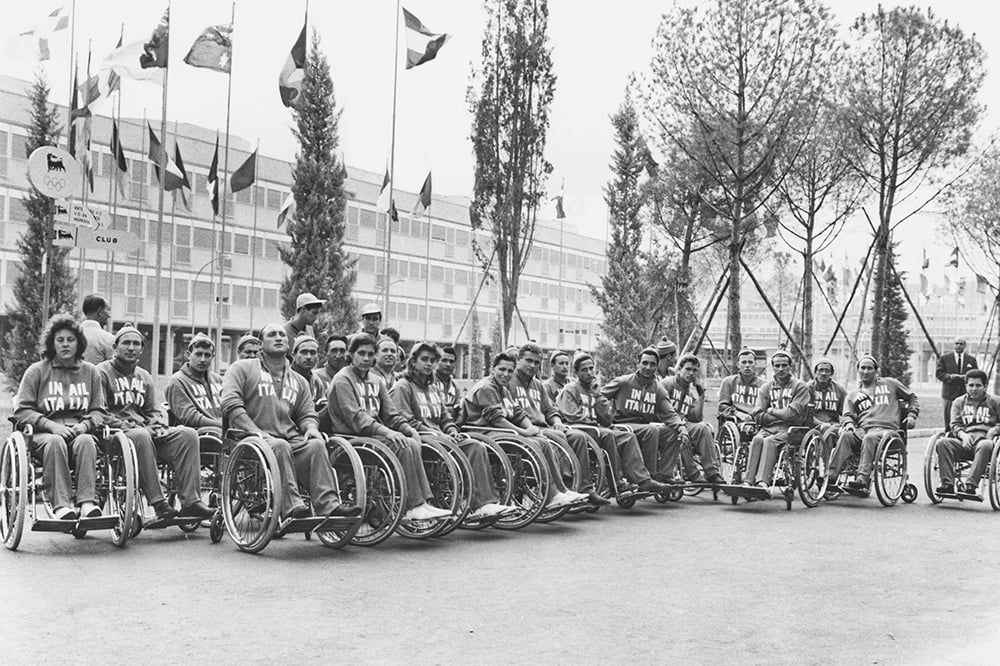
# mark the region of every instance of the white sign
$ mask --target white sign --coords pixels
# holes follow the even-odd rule
[[[59,199],[67,199],[72,198],[74,192],[80,189],[82,174],[80,166],[76,159],[63,149],[53,146],[42,146],[32,152],[28,160],[28,178],[32,185],[42,194],[49,197]]]
[[[76,203],[71,203],[71,214],[68,220],[69,224],[80,227],[84,227],[96,229],[101,229],[104,225],[105,210],[94,208],[90,208],[84,205]]]
[[[140,245],[138,238],[135,234],[127,231],[107,229],[92,229],[79,227],[76,232],[76,246],[81,248],[101,250],[116,252],[131,252],[137,250]]]

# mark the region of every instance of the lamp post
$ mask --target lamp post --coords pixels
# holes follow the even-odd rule
[[[200,267],[196,273],[194,280],[194,285],[196,285],[203,271],[216,262],[225,260],[229,258],[229,253],[220,253],[219,256],[212,258]],[[192,316],[191,336],[195,336],[195,309],[196,299],[192,298],[191,318]],[[208,328],[209,333],[211,330],[211,325],[209,322]]]

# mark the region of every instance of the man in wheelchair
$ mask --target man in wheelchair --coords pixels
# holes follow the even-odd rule
[[[222,381],[220,376],[210,370],[215,353],[215,345],[210,337],[199,332],[189,343],[187,349],[187,360],[177,373],[172,374],[165,390],[165,394],[171,417],[177,424],[193,428],[201,433],[209,432],[221,437],[222,431],[222,419],[220,407],[220,400]]]
[[[869,488],[876,450],[883,435],[889,432],[898,432],[902,427],[913,429],[919,412],[919,400],[917,395],[895,378],[878,376],[878,363],[873,356],[866,354],[858,361],[859,387],[846,396],[840,436],[832,455],[829,471],[829,486],[835,487],[840,473],[854,452],[861,451],[856,478],[848,483],[848,487],[855,490],[865,490]],[[901,425],[900,402],[905,403],[906,416]]]
[[[728,483],[719,472],[719,462],[713,433],[710,427],[703,422],[703,414],[705,395],[705,389],[696,383],[700,365],[700,359],[694,354],[683,354],[678,362],[675,374],[666,377],[661,382],[676,412],[685,421],[690,440],[690,446],[681,450],[681,461],[686,479],[691,482],[721,485]],[[695,453],[700,457],[701,465],[700,471],[694,457]]]
[[[973,461],[963,488],[959,491],[978,496],[978,487],[992,456],[995,438],[1000,432],[1000,398],[987,392],[986,387],[988,376],[982,369],[971,369],[965,375],[965,394],[956,399],[951,405],[950,436],[939,438],[937,448],[941,485],[935,490],[939,494],[951,494],[955,492],[955,460]]]
[[[302,519],[310,516],[355,517],[361,513],[362,507],[342,505],[337,495],[334,473],[330,465],[324,438],[318,430],[318,421],[309,384],[306,379],[294,371],[286,357],[289,343],[282,324],[270,323],[261,330],[261,353],[259,358],[238,360],[230,366],[223,380],[221,398],[221,409],[230,426],[251,433],[259,433],[264,442],[271,447],[277,460],[284,491],[284,504],[281,509],[282,518]],[[308,487],[312,511],[305,504],[299,490],[299,478]]]
[[[757,374],[756,363],[756,353],[749,349],[744,349],[737,355],[738,373],[727,377],[722,380],[719,391],[719,414],[720,420],[729,419],[735,421],[739,425],[753,423],[753,414],[756,408],[759,391],[763,381]]]
[[[839,434],[840,424],[840,416],[843,411],[844,401],[846,397],[846,391],[840,384],[833,380],[834,368],[832,362],[823,356],[814,365],[814,379],[808,383],[811,393],[811,401],[813,406],[811,426],[817,430],[823,446],[822,451],[823,459],[827,460],[836,443]]]

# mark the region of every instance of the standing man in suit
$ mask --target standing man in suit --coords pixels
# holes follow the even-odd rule
[[[942,354],[938,359],[935,376],[942,384],[942,397],[944,401],[944,426],[946,432],[950,431],[951,421],[951,408],[954,400],[965,394],[965,373],[969,370],[978,368],[976,360],[972,355],[965,353],[966,343],[965,338],[957,337],[954,342],[955,353],[951,354]]]

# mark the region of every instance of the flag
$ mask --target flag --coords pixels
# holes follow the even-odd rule
[[[165,191],[172,191],[183,187],[186,177],[182,174],[175,161],[168,156],[163,149],[151,126],[147,123],[150,144],[148,156],[154,167],[154,173],[158,181],[160,180],[160,168],[164,169],[165,173],[163,177],[163,187]]]
[[[113,70],[106,70],[107,74],[103,81],[105,82],[106,88],[103,94],[108,97],[113,93],[120,90],[120,75]],[[123,30],[116,45],[115,50],[122,48],[123,38]]]
[[[126,76],[133,79],[148,81],[163,85],[168,58],[169,9],[167,9],[149,40],[133,42],[116,48],[102,61],[101,71],[110,70],[120,76]]]
[[[300,92],[304,75],[304,67],[306,56],[306,27],[305,22],[298,38],[292,48],[279,74],[279,93],[284,107],[290,107],[294,105]]]
[[[966,276],[961,276],[958,282],[958,296],[965,296],[966,286]]]
[[[824,275],[824,280],[827,282],[836,282],[837,278],[836,279],[836,274],[832,265],[830,265],[827,269]]]
[[[957,268],[959,265],[959,249],[956,245],[951,253],[949,261],[946,265]]]
[[[68,141],[68,149],[71,156],[76,157],[77,151],[77,125],[76,120],[85,113],[79,108],[78,79],[78,72],[74,70],[72,93],[70,107],[70,123]]]
[[[277,227],[280,228],[288,218],[294,217],[296,209],[294,194],[290,192],[285,199],[279,212],[277,219]]]
[[[425,180],[419,193],[417,203],[412,214],[416,216],[422,215],[431,205],[432,185],[432,179],[431,172],[429,172]]]
[[[113,127],[111,149],[115,162],[116,179],[119,190],[124,197],[126,193],[125,184],[125,177],[127,174],[127,161],[120,140],[120,136],[117,121],[113,119]]]
[[[189,179],[185,169],[178,142],[175,139],[175,163],[180,174],[181,178],[179,187],[175,188],[167,188],[165,185],[165,190],[169,189],[173,189],[180,192],[182,202],[185,208],[189,211],[191,210],[191,187]],[[168,181],[169,179],[169,171],[168,173]]]
[[[921,270],[926,270],[930,265],[930,261],[928,257],[927,256],[926,249],[924,249],[923,252],[923,261],[922,265]]]
[[[232,25],[218,25],[207,27],[195,40],[184,59],[185,63],[197,68],[206,68],[225,73],[231,73],[232,43],[231,37],[232,31]]]
[[[214,216],[218,215],[219,207],[218,165],[219,139],[218,132],[214,151],[207,178],[207,190],[210,197]]]
[[[980,294],[984,294],[988,293],[989,289],[989,283],[987,279],[983,276],[977,273],[976,276],[976,292]]]
[[[404,8],[403,9],[406,31],[407,52],[406,69],[411,69],[435,58],[439,50],[451,37],[447,34],[435,34],[425,27],[420,20]]]
[[[387,167],[376,205],[377,212],[389,212],[390,208],[391,184],[389,169]]]
[[[33,28],[20,33],[9,41],[5,50],[14,57],[21,55],[28,57],[28,44],[37,45],[37,51],[32,48],[29,56],[33,58],[37,55],[37,59],[43,61],[51,59],[50,43],[56,32],[68,29],[70,24],[69,11],[64,7],[59,7],[51,12]]]
[[[929,292],[929,282],[927,276],[922,271],[919,276],[920,280],[920,286],[921,294],[924,298],[924,303],[926,304],[930,297]]]
[[[564,200],[564,181],[563,181],[560,188],[559,194],[552,198],[556,203],[556,210],[555,208],[556,219],[565,219]]]
[[[255,182],[257,151],[255,150],[247,159],[232,175],[230,181],[230,192],[235,193],[247,188]]]

